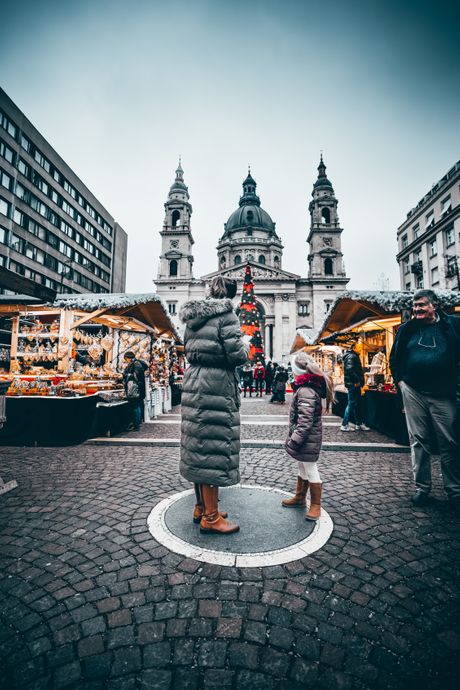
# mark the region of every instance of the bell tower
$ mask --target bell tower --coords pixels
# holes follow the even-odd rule
[[[158,279],[171,281],[180,280],[193,280],[193,262],[192,247],[194,243],[191,231],[190,222],[192,211],[188,189],[184,182],[180,157],[174,182],[169,191],[167,200],[165,204],[165,217],[162,231],[160,232],[162,245],[158,274]]]
[[[337,210],[338,203],[331,183],[326,174],[326,167],[321,153],[320,162],[318,168],[318,177],[313,186],[312,199],[309,204],[310,222],[310,230],[307,240],[309,247],[308,262],[309,266],[308,277],[313,289],[313,297],[314,323],[319,325],[327,314],[335,299],[340,293],[344,291],[349,280],[346,276],[341,248],[341,235],[343,230],[340,226]]]

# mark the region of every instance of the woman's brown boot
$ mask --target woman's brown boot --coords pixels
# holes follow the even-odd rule
[[[200,523],[200,533],[207,534],[213,533],[218,534],[230,534],[236,532],[240,529],[238,525],[227,521],[218,510],[218,497],[219,487],[203,484],[201,486],[201,493],[204,506],[204,513]]]
[[[201,494],[201,485],[196,483],[195,482],[194,486],[196,498],[196,502],[193,513],[193,522],[196,524],[200,523],[204,510],[204,506]],[[228,514],[227,512],[220,511],[220,515],[224,518],[226,518]]]
[[[284,499],[282,502],[282,506],[290,508],[306,508],[306,496],[308,489],[309,485],[309,481],[305,480],[298,476],[297,481],[296,491],[294,496],[288,499]]]
[[[311,499],[310,508],[308,512],[305,516],[305,520],[317,521],[321,514],[321,503],[322,483],[321,482],[317,483],[310,483],[310,495]]]

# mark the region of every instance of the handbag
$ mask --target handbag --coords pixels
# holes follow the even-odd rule
[[[128,379],[126,386],[126,396],[128,400],[136,400],[140,398],[140,391],[138,383],[132,379]]]

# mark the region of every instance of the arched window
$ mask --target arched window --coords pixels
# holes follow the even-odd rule
[[[234,258],[234,262],[235,266],[237,264],[241,264],[241,262],[242,260],[240,255],[236,255]]]
[[[169,275],[175,277],[173,276],[177,276],[178,270],[178,264],[177,260],[171,260],[169,264]]]
[[[224,268],[226,264],[226,258],[223,254],[223,256],[221,256],[220,261],[221,268]]]
[[[274,264],[275,266],[279,266],[279,256],[277,255],[275,255],[274,260]]]
[[[248,223],[253,223],[254,218],[254,214],[253,211],[249,210],[248,212],[247,210],[247,219]]]
[[[330,258],[326,258],[324,261],[324,271],[325,275],[333,275],[333,260]]]
[[[178,210],[174,210],[172,214],[172,227],[177,227],[175,226],[180,225],[180,213]]]
[[[330,209],[326,207],[324,208],[322,208],[321,213],[322,223],[325,224],[329,224],[330,222]]]
[[[263,255],[259,255],[258,262],[262,264],[265,264],[266,262],[265,256]]]

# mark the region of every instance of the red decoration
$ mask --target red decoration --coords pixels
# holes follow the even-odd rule
[[[254,291],[254,286],[249,263],[246,267],[241,301],[239,307],[239,317],[241,328],[243,334],[252,336],[250,345],[249,360],[255,360],[260,359],[263,363],[264,359],[264,352],[260,326],[259,316]]]

